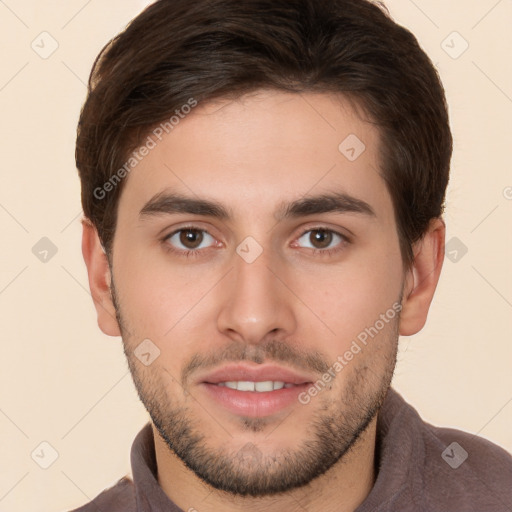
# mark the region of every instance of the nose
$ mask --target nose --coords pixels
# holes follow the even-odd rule
[[[233,340],[250,344],[258,344],[268,340],[273,337],[284,338],[294,332],[297,327],[294,297],[291,291],[286,287],[287,275],[284,264],[279,264],[277,257],[272,255],[270,251],[266,250],[254,261],[249,263],[237,254],[233,254],[234,267],[222,285],[222,290],[219,296],[219,308],[217,322],[219,331]]]

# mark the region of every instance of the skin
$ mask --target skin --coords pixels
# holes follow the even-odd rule
[[[137,390],[153,421],[159,484],[180,508],[201,511],[353,511],[364,501],[375,481],[376,414],[389,388],[396,360],[398,334],[411,335],[422,329],[441,272],[444,250],[445,224],[434,218],[423,238],[414,246],[414,264],[408,269],[403,265],[391,199],[379,170],[379,129],[361,119],[345,99],[327,94],[291,94],[273,91],[259,91],[235,101],[225,100],[198,106],[140,162],[128,177],[120,199],[110,268],[93,225],[84,221],[83,252],[101,331],[112,336],[121,336]],[[200,373],[240,359],[254,365],[271,362],[320,378],[360,333],[401,299],[402,310],[344,367],[332,382],[305,405],[298,402],[271,416],[248,418],[232,413],[210,399],[195,379]],[[369,204],[376,215],[353,212],[330,212],[277,221],[274,216],[282,203],[334,191],[344,192]],[[139,216],[146,202],[164,190],[217,201],[233,213],[230,220],[185,213]],[[183,237],[164,238],[189,225],[207,232],[193,258],[178,253],[195,247]],[[349,134],[355,134],[367,147],[355,161],[349,161],[337,148]],[[149,339],[160,349],[160,356],[149,366],[142,365],[133,352],[143,339]],[[248,235],[254,238],[264,251],[253,263],[247,263],[235,250]],[[315,237],[321,227],[349,237],[327,237],[327,249],[339,249],[329,255]],[[183,376],[192,361],[199,362],[194,370]]]

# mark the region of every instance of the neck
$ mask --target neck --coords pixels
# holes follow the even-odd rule
[[[375,449],[377,417],[375,417],[351,448],[338,462],[325,473],[306,485],[278,495],[262,497],[243,497],[235,496],[213,488],[200,479],[170,450],[153,425],[153,430],[159,483],[166,495],[183,510],[193,512],[212,512],[220,510],[227,512],[283,512],[281,510],[317,512],[353,512],[369,494],[376,478],[375,465]]]

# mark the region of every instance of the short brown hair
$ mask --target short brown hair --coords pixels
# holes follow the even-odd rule
[[[412,260],[412,244],[423,237],[431,219],[442,216],[452,151],[452,140],[443,86],[431,61],[410,32],[394,22],[382,3],[368,0],[193,0],[159,0],[147,8],[129,24],[127,28],[106,45],[95,61],[89,80],[88,95],[81,112],[77,133],[76,162],[82,185],[82,203],[85,216],[95,225],[105,250],[110,254],[116,225],[117,207],[125,179],[109,187],[109,193],[102,197],[96,192],[113,179],[133,150],[140,145],[151,129],[167,119],[191,99],[200,103],[220,98],[235,98],[262,88],[294,92],[334,92],[356,101],[372,122],[379,126],[381,136],[380,168],[393,202],[403,261],[408,266]]]

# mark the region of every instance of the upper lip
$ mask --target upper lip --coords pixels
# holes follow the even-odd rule
[[[309,383],[313,381],[312,377],[308,375],[299,373],[291,369],[275,365],[262,365],[252,366],[238,363],[223,366],[200,376],[197,380],[198,383],[206,383],[217,384],[221,382],[236,381],[251,381],[255,382],[274,381],[295,384],[300,384]]]

